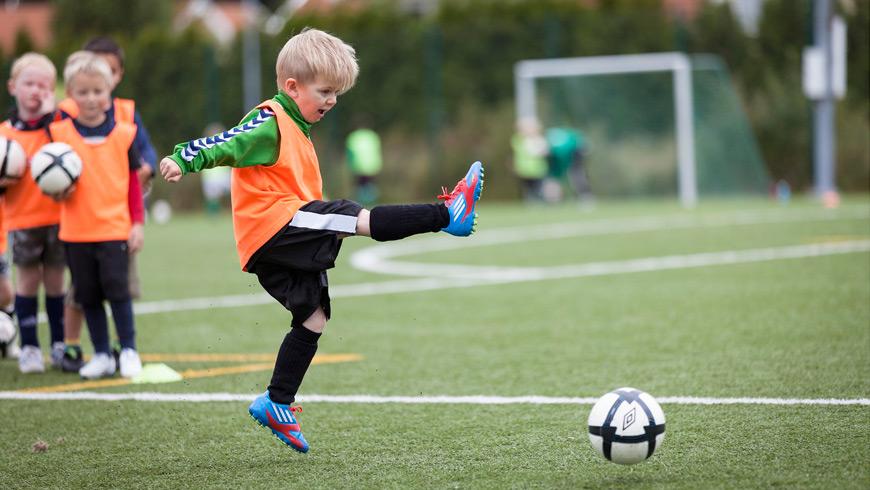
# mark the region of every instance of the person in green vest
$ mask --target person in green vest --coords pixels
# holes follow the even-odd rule
[[[548,165],[547,161],[548,147],[546,140],[541,132],[541,127],[537,120],[532,118],[525,118],[517,121],[517,131],[511,139],[511,144],[513,151],[513,158],[514,170],[521,183],[523,195],[526,202],[533,202],[542,200],[541,188],[543,179],[547,173]]]
[[[380,138],[376,132],[365,127],[361,127],[351,132],[346,139],[347,162],[354,177],[356,189],[356,200],[364,206],[369,206],[377,201],[379,194],[374,178],[380,173],[383,163]]]

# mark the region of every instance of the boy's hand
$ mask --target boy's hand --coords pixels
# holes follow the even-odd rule
[[[165,180],[171,183],[178,182],[182,177],[182,173],[180,168],[176,162],[168,157],[166,157],[160,161],[160,170],[161,174]]]
[[[134,254],[139,252],[144,247],[144,227],[142,223],[133,223],[128,240],[128,250],[129,254]]]
[[[140,182],[140,187],[142,191],[143,196],[147,195],[151,190],[152,181],[154,174],[154,172],[151,166],[144,162],[137,171],[137,176]]]

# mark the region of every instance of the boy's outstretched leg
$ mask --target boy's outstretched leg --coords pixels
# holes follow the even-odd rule
[[[482,162],[475,162],[450,193],[443,187],[443,193],[437,197],[445,202],[436,204],[384,205],[373,208],[370,212],[365,210],[359,213],[357,225],[357,234],[368,236],[378,241],[388,241],[397,240],[421,233],[443,231],[458,236],[468,236],[475,231],[477,215],[475,211],[476,204],[480,197],[484,180],[484,172]]]

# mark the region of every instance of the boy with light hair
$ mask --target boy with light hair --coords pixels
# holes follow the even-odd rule
[[[326,271],[334,266],[344,237],[355,235],[369,236],[378,241],[395,240],[422,233],[442,231],[464,237],[474,232],[476,217],[475,209],[483,184],[483,166],[476,161],[451,192],[440,195],[444,203],[378,206],[369,211],[351,200],[323,201],[320,167],[310,136],[311,127],[336,105],[338,97],[353,86],[359,73],[354,49],[336,37],[317,29],[305,29],[287,42],[279,54],[276,65],[278,94],[254,108],[236,127],[220,134],[176,145],[174,154],[161,160],[160,172],[168,182],[177,182],[184,174],[218,166],[232,166],[231,196],[235,237],[242,270],[255,274],[264,289],[292,313],[291,329],[280,345],[269,389],[249,406],[249,414],[291,448],[305,453],[309,448],[294,414],[299,407],[290,407],[317,349],[317,343],[331,314]]]
[[[113,97],[106,112],[108,118],[134,124],[137,130],[134,143],[143,163],[137,171],[143,195],[146,195],[156,170],[157,156],[136,104],[134,100],[117,97]],[[83,313],[79,305],[68,299],[65,314],[65,334],[66,348],[62,363],[63,370],[78,372],[84,363],[80,343],[80,337],[83,320]],[[94,53],[104,60],[110,66],[112,77],[113,92],[121,82],[124,75],[125,55],[121,46],[110,37],[98,36],[87,41],[82,48],[84,52]],[[137,255],[132,254],[129,261],[129,278],[131,295],[134,300],[141,298],[142,290],[138,272]],[[64,116],[76,117],[78,109],[73,99],[65,99],[58,104]],[[118,360],[121,348],[118,342],[113,342],[113,356]]]
[[[122,348],[119,361],[121,376],[131,378],[141,372],[141,362],[136,348],[134,320],[128,280],[129,254],[141,249],[144,241],[142,193],[136,173],[140,165],[140,158],[134,146],[136,125],[107,117],[106,109],[111,103],[112,74],[109,65],[96,54],[80,51],[69,56],[63,72],[68,97],[75,101],[78,111],[76,118],[67,118],[51,124],[49,130],[53,140],[69,144],[84,162],[75,187],[62,196],[59,236],[64,243],[76,301],[83,308],[95,354],[78,372],[83,378],[94,379],[113,375],[118,367],[110,349],[107,319],[103,302],[108,300]]]
[[[21,178],[13,182],[6,182],[3,210],[3,221],[11,235],[12,261],[16,268],[15,305],[21,336],[22,351],[19,357],[19,368],[22,373],[41,373],[45,369],[37,335],[38,295],[41,284],[43,287],[46,314],[49,324],[51,345],[50,358],[52,366],[60,367],[64,351],[64,320],[63,316],[65,260],[63,246],[58,237],[60,205],[42,193],[31,176],[28,164]],[[54,92],[57,73],[53,64],[45,55],[30,52],[21,56],[13,63],[7,87],[16,104],[9,118],[0,125],[0,135],[20,143],[29,159],[42,147],[51,141],[46,129],[54,118],[55,108]]]

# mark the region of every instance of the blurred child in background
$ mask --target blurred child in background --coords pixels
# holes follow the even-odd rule
[[[22,373],[44,372],[44,363],[37,336],[38,295],[40,284],[44,287],[45,308],[49,323],[51,346],[51,365],[60,367],[64,351],[64,272],[66,267],[63,246],[58,238],[58,224],[60,220],[60,205],[44,195],[30,175],[28,164],[21,179],[6,188],[3,207],[4,220],[12,238],[12,259],[16,269],[16,284],[15,307],[21,335],[22,352],[19,358],[19,367]],[[47,128],[54,116],[54,96],[56,69],[48,57],[35,53],[26,53],[13,62],[8,88],[16,104],[9,118],[0,127],[0,134],[21,144],[29,158],[50,141]]]
[[[148,193],[156,168],[156,154],[148,132],[136,107],[134,100],[113,97],[107,109],[107,117],[116,121],[121,121],[135,125],[136,133],[134,144],[142,163],[137,172],[143,195]],[[64,371],[78,372],[83,363],[80,340],[83,317],[81,307],[71,300],[67,302],[65,335],[67,346],[63,362]],[[84,44],[83,50],[97,54],[110,66],[112,74],[112,90],[114,91],[121,82],[124,74],[124,52],[115,41],[107,37],[95,37]],[[129,277],[131,295],[132,299],[139,299],[142,293],[135,251],[131,253]],[[76,117],[78,110],[74,101],[68,98],[59,103],[60,108],[67,116]],[[113,353],[117,361],[120,351],[120,345],[113,345]]]
[[[141,371],[141,362],[136,348],[134,318],[128,278],[130,254],[140,250],[144,241],[143,219],[144,213],[140,182],[136,175],[141,163],[134,142],[137,129],[134,124],[108,117],[106,111],[111,102],[112,72],[107,62],[94,53],[79,50],[68,58],[64,71],[67,94],[77,105],[77,116],[53,123],[48,127],[53,140],[68,143],[82,159],[83,168],[75,190],[62,200],[59,236],[64,242],[76,302],[82,306],[95,352],[93,358],[78,371],[83,378],[94,379],[112,375],[118,366],[123,377],[133,377]],[[118,364],[111,353],[107,319],[103,303],[109,301],[121,347]]]
[[[380,138],[376,132],[363,124],[348,135],[346,141],[347,163],[353,175],[356,192],[356,200],[364,206],[371,206],[377,201],[379,194],[375,179],[380,172],[383,165],[383,161]]]
[[[535,118],[524,118],[517,121],[517,131],[512,138],[511,143],[513,154],[514,171],[521,182],[525,202],[535,202],[542,200],[541,188],[542,182],[547,173],[548,167],[547,158],[549,150],[547,141],[543,136],[541,126]]]

